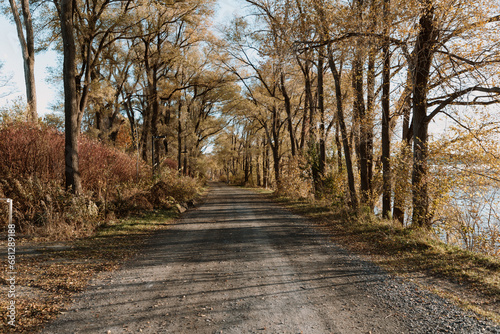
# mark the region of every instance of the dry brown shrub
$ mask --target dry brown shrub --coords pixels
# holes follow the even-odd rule
[[[278,191],[291,198],[311,198],[314,191],[312,181],[304,167],[306,164],[305,158],[298,157],[296,158],[290,158],[283,161],[280,185]]]
[[[29,236],[35,235],[55,239],[68,239],[91,234],[100,223],[99,209],[95,203],[86,195],[75,197],[67,193],[59,183],[54,181],[44,183],[36,177],[20,180],[14,179],[8,180],[0,179],[0,196],[13,199],[13,219],[20,233]],[[2,216],[7,217],[6,208],[2,208]],[[5,224],[6,220],[1,222]]]
[[[19,227],[19,231],[25,235],[49,237],[53,239],[68,239],[91,234],[104,221],[115,214],[121,216],[140,211],[146,211],[155,208],[170,208],[174,202],[187,202],[195,196],[200,186],[197,180],[187,176],[179,176],[172,161],[167,159],[159,182],[152,186],[150,170],[144,163],[140,162],[138,171],[136,157],[130,156],[123,152],[82,135],[79,141],[79,152],[80,168],[84,192],[83,196],[75,197],[64,190],[64,137],[62,133],[47,126],[21,122],[0,125],[0,197],[13,198],[14,221]],[[6,224],[6,206],[2,205],[0,209],[1,220],[0,225]]]
[[[194,198],[199,191],[200,187],[199,180],[186,176],[177,175],[177,172],[170,169],[163,170],[160,180],[151,187],[150,191],[150,199],[152,204],[156,206],[165,206],[169,207],[174,203],[184,203]]]

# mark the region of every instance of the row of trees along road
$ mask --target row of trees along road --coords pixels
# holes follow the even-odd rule
[[[328,170],[335,170],[346,178],[348,201],[354,210],[361,206],[373,208],[375,199],[381,194],[383,198],[382,216],[404,221],[407,204],[401,193],[411,189],[412,205],[412,222],[415,226],[429,228],[433,215],[433,206],[429,199],[429,125],[438,115],[468,112],[474,106],[486,106],[499,102],[499,42],[498,35],[499,7],[496,1],[443,0],[363,0],[341,1],[306,0],[247,0],[255,15],[251,18],[237,18],[226,31],[226,43],[232,59],[226,66],[240,79],[248,105],[237,114],[240,128],[231,128],[230,137],[238,134],[241,145],[232,147],[233,158],[224,160],[227,170],[233,168],[235,155],[242,169],[248,168],[248,154],[252,155],[265,166],[269,148],[273,160],[274,178],[278,188],[283,187],[282,164],[308,157],[306,165],[317,193],[323,187]],[[413,151],[411,171],[391,165],[396,154],[403,157]],[[227,143],[221,143],[220,151],[231,151]],[[381,187],[375,181],[382,178]],[[257,172],[258,183],[260,179],[260,168]],[[396,169],[400,175],[391,175]],[[258,149],[263,142],[266,148]],[[411,188],[406,186],[411,179]]]
[[[500,45],[497,33],[500,21],[498,2],[491,0],[363,0],[341,1],[307,0],[245,0],[255,15],[234,19],[221,34],[214,34],[211,23],[215,3],[210,0],[159,1],[87,0],[21,1],[22,16],[15,0],[10,0],[10,12],[18,29],[25,65],[30,120],[36,119],[36,98],[33,75],[34,50],[54,47],[63,57],[63,71],[54,71],[54,80],[63,79],[66,146],[66,186],[78,195],[81,191],[78,162],[78,137],[82,130],[106,142],[117,143],[124,128],[128,129],[129,146],[137,145],[143,161],[152,161],[154,167],[166,156],[183,174],[196,173],[198,159],[213,137],[218,164],[228,177],[242,171],[244,182],[250,182],[255,176],[259,185],[268,186],[273,179],[278,191],[285,183],[283,172],[292,162],[301,169],[297,175],[309,176],[317,196],[328,186],[329,175],[341,175],[349,205],[355,210],[365,206],[373,209],[376,197],[383,197],[382,213],[403,222],[407,204],[400,192],[411,179],[412,221],[415,226],[429,227],[433,214],[433,207],[429,200],[428,131],[430,122],[440,114],[450,114],[457,107],[483,106],[497,103],[500,92],[499,77]],[[412,171],[394,166],[394,156],[405,156],[412,150]]]
[[[66,139],[66,188],[77,194],[82,192],[78,159],[78,141],[81,131],[110,143],[119,141],[124,129],[128,129],[125,140],[131,149],[138,147],[143,161],[152,161],[157,170],[163,156],[174,157],[171,167],[176,164],[180,171],[187,174],[212,136],[221,131],[226,122],[220,113],[239,90],[232,75],[218,64],[227,56],[220,49],[220,43],[210,29],[215,2],[208,0],[167,1],[64,0],[22,2],[22,16],[15,0],[4,11],[15,20],[21,45],[28,50],[30,66],[25,66],[26,73],[33,77],[32,65],[34,61],[33,44],[41,51],[53,47],[63,58],[62,70],[54,69],[52,81],[64,81],[64,128]],[[37,120],[36,102],[29,102],[28,121]],[[30,88],[33,94],[28,100],[36,101],[35,90]],[[35,80],[26,80],[27,90]]]

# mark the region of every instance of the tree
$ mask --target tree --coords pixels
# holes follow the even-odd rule
[[[446,10],[431,0],[425,0],[421,9],[421,14],[418,26],[418,33],[414,48],[413,71],[413,116],[412,120],[413,128],[413,169],[412,174],[413,196],[413,214],[412,221],[415,226],[422,228],[430,228],[433,213],[429,207],[428,184],[428,127],[431,120],[448,106],[453,104],[464,105],[471,105],[496,103],[500,94],[500,88],[492,86],[487,77],[487,67],[493,64],[498,64],[500,52],[495,46],[495,41],[484,55],[483,50],[468,48],[461,54],[455,43],[463,43],[482,30],[482,34],[491,29],[491,23],[499,22],[500,16],[489,16],[487,11],[470,20],[462,20],[456,23],[451,20],[456,16],[450,15],[450,21],[438,19],[436,12],[440,10],[443,15]],[[440,95],[431,95],[431,88],[438,88],[442,91]],[[468,9],[461,3],[455,10],[459,13]],[[448,33],[443,33],[448,25],[455,27]],[[437,73],[433,79],[431,70],[433,63]],[[485,93],[485,95],[469,97],[470,93]],[[474,75],[481,67],[483,74],[478,76]],[[430,106],[437,106],[429,113],[427,112]],[[458,81],[462,86],[461,88],[453,84]],[[439,58],[439,54],[443,54],[447,57]],[[443,64],[442,61],[451,62],[451,64]],[[444,69],[439,69],[442,63]],[[452,90],[447,89],[451,84]]]
[[[77,103],[77,90],[75,78],[76,76],[76,52],[73,17],[74,11],[73,4],[73,0],[61,0],[60,5],[60,22],[63,44],[64,59],[63,68],[64,94],[65,132],[65,170],[66,188],[77,195],[82,194],[82,189],[78,159],[78,148],[79,126],[78,118],[79,110]]]
[[[30,8],[29,0],[21,0],[22,20],[19,12],[16,0],[9,0],[12,14],[15,22],[19,42],[20,42],[23,60],[25,79],[25,85],[28,109],[27,117],[29,121],[36,122],[38,118],[37,110],[35,78],[34,74],[35,70],[35,58],[34,35],[33,26]]]
[[[382,85],[382,95],[381,99],[382,117],[382,127],[381,134],[382,156],[381,156],[383,167],[383,185],[382,216],[385,218],[389,218],[391,211],[391,199],[392,195],[391,172],[390,157],[391,151],[390,128],[390,73],[391,69],[390,46],[388,39],[383,40],[383,60]],[[389,30],[390,0],[384,0],[383,5],[383,15],[384,21],[383,34],[388,37]]]
[[[273,167],[276,184],[281,191],[280,184],[281,170],[280,166],[281,156],[281,132],[286,120],[282,115],[280,87],[282,68],[279,58],[274,56],[277,49],[276,41],[270,35],[257,36],[248,30],[248,23],[242,19],[237,19],[232,24],[232,30],[228,31],[226,37],[230,43],[228,52],[234,59],[236,64],[226,63],[227,68],[240,79],[247,92],[248,99],[254,106],[249,112],[246,117],[259,123],[263,130],[266,137],[266,142],[270,146],[273,158]],[[252,50],[259,52],[261,57],[266,57],[265,61],[260,62],[251,56]],[[249,70],[252,74],[247,77],[244,70]],[[260,44],[264,40],[270,44]]]

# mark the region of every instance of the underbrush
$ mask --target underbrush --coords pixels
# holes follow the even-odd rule
[[[0,125],[0,198],[13,198],[13,219],[18,229],[18,233],[27,237],[45,237],[54,240],[64,240],[91,235],[102,224],[117,217],[124,217],[133,213],[159,208],[168,209],[174,204],[188,201],[194,197],[200,188],[199,180],[179,175],[167,166],[159,178],[152,181],[150,168],[123,152],[82,135],[79,142],[79,157],[83,195],[76,197],[64,190],[64,135],[53,128],[42,125],[19,122]],[[5,205],[0,205],[0,227],[5,227],[7,223],[7,209]]]

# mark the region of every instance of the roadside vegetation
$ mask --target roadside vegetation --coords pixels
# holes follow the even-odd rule
[[[168,227],[178,216],[178,207],[191,205],[204,188],[204,178],[200,176],[196,178],[180,175],[168,160],[163,162],[154,178],[151,173],[151,167],[120,149],[87,136],[80,137],[80,162],[82,169],[82,192],[78,197],[66,190],[64,182],[64,135],[50,125],[14,121],[0,124],[0,198],[13,198],[13,221],[16,227],[16,283],[16,325],[15,329],[2,320],[0,332],[11,333],[36,333],[49,320],[53,318],[70,305],[72,295],[83,290],[96,274],[114,270],[139,251],[151,233],[159,229]],[[0,207],[2,239],[0,245],[3,254],[7,254],[7,206]],[[8,270],[1,270],[0,285],[8,286]],[[6,310],[9,298],[1,298],[0,307]]]
[[[294,212],[308,217],[319,225],[336,243],[380,265],[390,272],[412,280],[421,286],[451,300],[461,306],[500,323],[500,259],[496,256],[481,254],[465,250],[459,247],[447,245],[433,235],[421,230],[404,228],[391,220],[383,220],[370,214],[355,215],[345,209],[333,206],[329,202],[288,197],[267,192],[268,196]]]
[[[139,252],[142,246],[153,232],[163,228],[167,228],[178,217],[178,212],[173,209],[167,209],[138,212],[127,218],[102,224],[91,236],[63,242],[59,241],[42,242],[37,238],[29,240],[22,240],[16,255],[16,308],[17,312],[15,329],[2,320],[0,327],[1,333],[36,333],[42,329],[47,322],[64,312],[71,304],[73,295],[84,290],[96,275],[107,275]],[[1,285],[6,285],[7,271],[3,270],[0,275]],[[8,298],[1,298],[0,307],[5,310],[8,302]]]
[[[50,126],[21,122],[0,124],[0,160],[4,162],[0,166],[0,197],[14,199],[13,216],[19,235],[28,239],[34,237],[51,241],[72,239],[93,235],[99,226],[131,214],[154,209],[169,209],[180,203],[184,204],[195,197],[204,182],[202,177],[196,179],[181,175],[166,163],[161,165],[158,173],[153,178],[150,166],[121,150],[86,136],[80,137],[80,162],[83,193],[79,196],[75,196],[65,190],[64,181],[64,135]],[[1,210],[3,228],[6,223],[7,212],[5,205]]]

